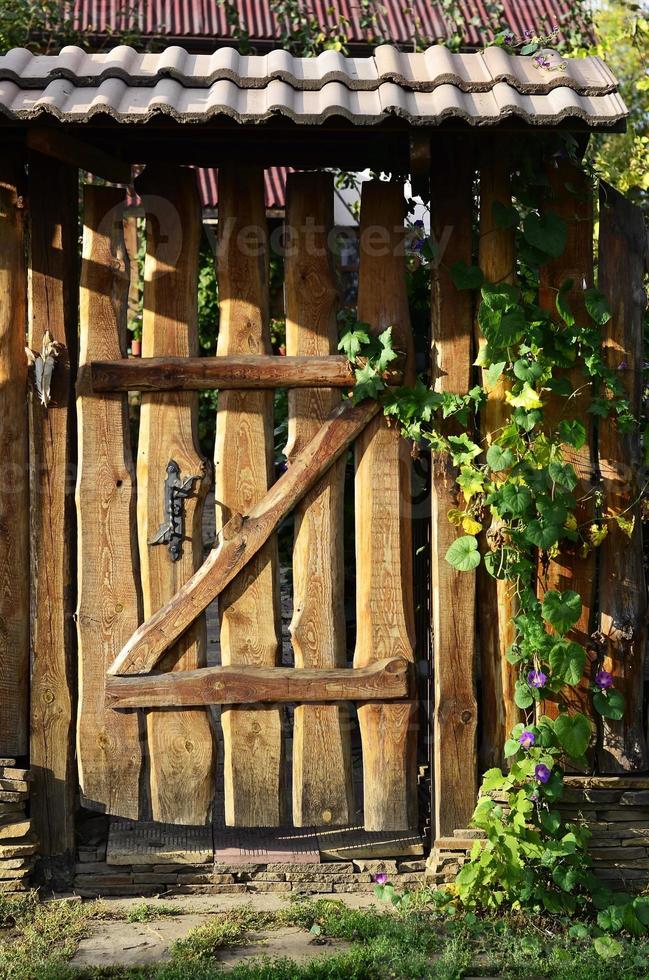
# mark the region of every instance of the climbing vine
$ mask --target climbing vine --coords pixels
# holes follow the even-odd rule
[[[355,399],[380,398],[385,416],[415,445],[450,458],[456,473],[457,503],[447,517],[461,532],[444,557],[456,570],[469,572],[483,564],[488,574],[507,583],[516,599],[515,636],[506,656],[516,672],[514,700],[523,716],[505,743],[506,771],[494,767],[485,773],[472,823],[484,833],[452,888],[453,900],[468,908],[532,907],[569,915],[595,905],[600,929],[642,932],[649,923],[649,899],[616,898],[593,876],[586,850],[589,834],[585,827],[564,823],[557,807],[563,788],[562,768],[566,761],[583,768],[594,735],[589,717],[574,707],[587,664],[587,650],[569,635],[582,616],[582,598],[573,590],[548,588],[547,570],[564,551],[584,556],[603,541],[613,520],[630,537],[634,522],[625,514],[602,516],[598,491],[583,488],[565,450],[581,450],[588,436],[584,418],[577,417],[578,396],[585,387],[592,393],[588,412],[601,417],[614,416],[623,431],[635,424],[619,373],[604,362],[599,331],[611,317],[605,296],[568,278],[556,291],[553,311],[539,303],[540,269],[563,254],[569,232],[564,218],[553,210],[544,168],[567,154],[567,146],[547,148],[546,160],[522,163],[516,206],[494,204],[495,225],[515,231],[519,258],[515,284],[486,281],[480,268],[457,263],[449,270],[455,289],[479,292],[478,321],[484,342],[476,362],[485,380],[463,396],[436,391],[420,378],[413,387],[389,387],[386,376],[397,357],[390,328],[377,337],[351,317],[344,327],[339,346],[356,365]],[[600,716],[620,720],[625,703],[611,676],[597,661],[591,669],[590,702]],[[475,416],[493,386],[500,384],[510,413],[501,428],[481,440]],[[411,249],[418,262],[432,267],[439,258],[420,221],[411,231]],[[584,495],[592,493],[592,519],[582,520]],[[452,436],[443,420],[453,417],[460,422]],[[545,409],[551,399],[555,407],[551,419]],[[543,708],[550,701],[555,707],[550,717]],[[579,193],[567,184],[567,193]]]

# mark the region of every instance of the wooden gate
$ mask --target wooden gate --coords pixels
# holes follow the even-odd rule
[[[207,823],[215,790],[215,752],[209,706],[220,704],[226,825],[277,826],[290,818],[284,777],[287,703],[293,703],[292,821],[295,826],[344,826],[357,816],[351,778],[349,702],[356,704],[362,746],[364,826],[368,830],[402,830],[416,826],[416,730],[409,448],[369,401],[356,405],[347,396],[354,377],[346,358],[337,354],[336,293],[331,257],[334,178],[326,173],[294,174],[289,178],[285,270],[286,357],[271,354],[268,306],[268,246],[262,170],[251,167],[222,168],[219,174],[219,231],[217,263],[220,311],[217,357],[198,357],[197,292],[200,212],[193,170],[149,166],[137,183],[147,216],[142,359],[125,359],[128,263],[123,234],[124,192],[110,187],[85,187],[80,322],[78,518],[78,628],[80,675],[77,748],[83,804],[123,816],[189,824]],[[378,333],[391,325],[396,346],[405,354],[405,379],[412,379],[414,355],[407,303],[403,250],[404,198],[401,184],[372,182],[363,186],[357,318]],[[211,470],[197,449],[198,389],[219,389],[214,467],[217,543],[204,561],[201,521]],[[349,667],[344,606],[343,506],[347,449],[355,450],[356,644]],[[277,527],[290,511],[294,513],[292,642],[295,666],[281,666]],[[273,388],[288,387],[288,466],[276,479],[273,460]],[[222,665],[206,667],[205,609],[218,596]],[[136,465],[131,457],[127,391],[142,392]]]

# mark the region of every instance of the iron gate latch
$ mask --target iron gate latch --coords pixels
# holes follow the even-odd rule
[[[184,500],[192,494],[194,482],[201,479],[201,475],[193,475],[181,480],[180,475],[180,469],[176,461],[172,459],[167,465],[164,492],[164,502],[165,522],[161,524],[152,540],[148,541],[150,545],[167,544],[169,553],[172,561],[178,561],[182,554],[182,543],[184,536]]]

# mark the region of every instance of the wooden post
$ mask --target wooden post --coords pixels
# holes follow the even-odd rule
[[[39,352],[46,330],[62,346],[53,372],[50,404],[44,408],[34,390],[30,395],[30,426],[32,607],[32,658],[30,740],[30,762],[33,779],[30,794],[30,810],[42,857],[73,860],[76,769],[74,754],[74,714],[76,686],[74,607],[76,589],[74,483],[77,450],[74,405],[74,386],[78,356],[78,169],[35,153],[29,157],[30,250],[28,346]]]
[[[517,669],[506,660],[506,652],[516,636],[513,619],[517,612],[513,582],[494,579],[482,564],[478,570],[477,583],[477,612],[480,634],[482,722],[480,761],[482,769],[503,765],[503,746],[520,714],[513,700]],[[510,155],[506,146],[499,140],[491,140],[482,155],[480,170],[480,230],[478,260],[486,281],[514,283],[514,228],[504,229],[498,226],[494,212],[494,205],[511,206]],[[510,411],[505,401],[506,382],[502,378],[493,386],[488,385],[487,372],[482,370],[482,383],[489,393],[480,415],[480,430],[485,453],[492,439],[492,433],[497,433],[509,418]],[[484,341],[476,319],[476,346],[483,347]],[[481,548],[486,549],[486,534],[482,534]]]
[[[447,551],[460,532],[448,521],[448,511],[458,506],[455,469],[448,455],[434,454],[433,459],[431,534],[432,607],[435,693],[434,728],[435,837],[452,836],[455,829],[467,827],[477,800],[477,760],[476,749],[477,707],[475,689],[475,611],[476,577],[474,572],[458,572],[444,559]],[[473,172],[471,146],[453,147],[453,152],[446,144],[435,146],[431,176],[431,230],[437,243],[443,243],[450,228],[448,243],[433,274],[431,303],[432,325],[432,365],[434,390],[465,394],[470,389],[472,368],[473,298],[469,292],[456,290],[448,271],[456,261],[471,265],[472,239]],[[449,423],[448,434],[455,434]]]
[[[143,393],[142,397],[137,462],[138,496],[138,531],[144,616],[148,618],[178,591],[203,562],[202,513],[210,472],[198,449],[198,394],[193,392]],[[145,264],[142,349],[144,357],[198,355],[197,296],[201,214],[194,170],[162,166],[146,169],[137,182],[147,217],[147,248]],[[209,821],[214,793],[214,766],[211,722],[207,710],[149,711],[146,716],[151,807],[154,821],[176,824],[204,824]],[[184,501],[185,537],[178,560],[173,561],[166,546],[151,543],[165,518],[165,482],[169,460],[177,462],[181,479],[198,475],[191,496]],[[201,614],[159,664],[162,671],[185,671],[206,666],[206,618]]]
[[[398,656],[414,662],[414,616],[412,590],[411,491],[410,447],[381,414],[368,425],[356,442],[355,506],[356,510],[356,601],[357,639],[353,666],[364,667],[376,659]],[[406,353],[405,384],[414,381],[414,351],[409,315],[403,254],[404,208],[403,185],[374,181],[362,185],[358,318],[377,334],[392,326],[394,346]],[[367,703],[358,706],[363,756],[364,792],[364,822],[366,830],[403,830],[416,826],[417,798],[416,767],[417,701],[406,700],[399,704]]]
[[[29,624],[29,499],[27,401],[27,365],[24,349],[26,330],[26,284],[23,199],[21,185],[22,160],[18,153],[5,149],[0,164],[0,466],[0,556],[2,581],[0,591],[0,756],[25,756],[28,750]]]
[[[105,707],[105,678],[107,668],[136,629],[141,615],[135,505],[135,474],[130,448],[126,394],[92,396],[78,391],[79,460],[76,493],[78,528],[78,606],[79,696],[77,734],[77,755],[83,805],[136,820],[140,814],[140,775],[142,763],[141,719],[136,711],[119,714]],[[104,186],[86,186],[84,197],[84,216],[80,300],[80,366],[94,358],[115,359],[125,354],[127,297],[129,288],[128,265],[122,230],[124,191]]]
[[[599,463],[604,495],[603,514],[607,521],[608,534],[600,547],[599,570],[599,630],[607,646],[602,667],[613,674],[615,686],[625,697],[624,717],[619,721],[602,718],[602,744],[598,760],[602,771],[645,770],[649,763],[643,714],[645,645],[647,637],[647,592],[643,563],[642,531],[640,513],[642,454],[639,428],[620,433],[613,414],[599,421]],[[645,310],[644,273],[649,264],[649,251],[643,213],[609,185],[602,184],[600,191],[599,285],[609,302],[612,318],[602,329],[604,350],[609,366],[618,371],[634,416],[639,417],[642,403],[643,325]],[[621,530],[614,519],[617,514],[633,524],[630,535]]]
[[[561,216],[567,224],[567,242],[562,256],[546,263],[540,269],[539,304],[556,316],[556,301],[558,290],[567,279],[574,279],[575,287],[568,295],[568,301],[578,321],[587,317],[584,305],[584,288],[593,285],[593,203],[589,177],[582,170],[565,161],[549,167],[550,190],[544,208]],[[565,397],[550,394],[545,398],[544,419],[548,431],[554,431],[562,419],[578,419],[585,425],[587,436],[584,446],[578,450],[566,445],[562,447],[564,460],[574,466],[578,479],[575,493],[578,503],[575,513],[579,527],[586,527],[596,515],[594,493],[597,477],[594,418],[588,411],[592,398],[592,391],[581,364],[577,362],[574,367],[557,373],[567,377],[575,394],[567,404]],[[567,547],[564,542],[560,556],[551,560],[547,569],[540,562],[538,594],[541,599],[547,589],[574,590],[582,597],[582,615],[567,637],[589,649],[592,645],[591,635],[595,625],[596,555],[593,550],[584,558],[578,549]],[[587,687],[592,667],[587,659],[583,685],[577,688],[566,687],[563,692],[576,710],[592,715]],[[542,709],[552,717],[556,712],[556,703],[546,701]]]
[[[218,268],[220,319],[217,355],[271,354],[268,314],[268,248],[262,169],[242,166],[219,168]],[[283,820],[282,784],[283,770],[282,708],[271,705],[262,707],[225,707],[221,714],[224,740],[225,819],[228,826],[278,826]],[[234,391],[221,392],[217,412],[215,459],[215,491],[218,533],[235,512],[245,513],[262,498],[273,479],[273,397],[271,392]],[[273,536],[248,565],[245,572],[225,590],[219,600],[222,663],[272,666],[279,663],[280,631],[277,542]]]
[[[293,556],[293,615],[290,629],[297,668],[333,668],[346,666],[346,639],[343,597],[344,573],[343,536],[343,491],[346,459],[342,457],[296,508]],[[287,187],[287,226],[291,233],[285,262],[286,342],[287,355],[333,356],[337,346],[336,300],[337,296],[327,239],[333,224],[333,176],[325,173],[290,174]],[[293,757],[293,821],[295,826],[347,824],[353,817],[353,801],[348,706],[342,703],[296,705],[294,716]],[[334,389],[306,389],[288,391],[289,422],[288,441],[285,452],[290,463],[315,434],[341,397]]]

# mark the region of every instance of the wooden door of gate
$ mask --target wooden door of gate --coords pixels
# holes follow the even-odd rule
[[[77,486],[79,582],[78,626],[80,675],[77,748],[83,804],[122,816],[189,824],[207,823],[215,790],[213,734],[208,706],[220,704],[224,767],[225,822],[232,827],[277,826],[291,818],[294,826],[344,826],[357,816],[351,777],[349,704],[356,704],[362,746],[364,827],[368,830],[404,830],[417,825],[416,746],[409,449],[370,401],[356,404],[346,395],[354,381],[347,359],[337,354],[336,292],[331,260],[333,177],[323,173],[293,174],[289,180],[285,243],[286,357],[271,353],[268,310],[268,244],[261,169],[224,167],[219,174],[218,278],[220,318],[216,358],[198,357],[197,290],[200,214],[194,174],[189,168],[147,168],[137,184],[147,216],[142,359],[125,359],[128,264],[123,235],[123,191],[91,185],[85,189],[81,295],[81,360],[78,389],[79,469]],[[372,182],[363,186],[357,318],[378,333],[390,325],[410,380],[414,366],[402,248],[405,198],[399,183]],[[216,545],[204,561],[200,522],[211,470],[197,449],[198,389],[219,389],[215,451]],[[356,647],[348,659],[344,605],[343,507],[346,452],[355,444]],[[281,666],[277,526],[290,511],[294,513],[292,643],[295,666]],[[273,391],[288,387],[288,465],[276,479],[273,459]],[[219,596],[221,666],[205,666],[205,608]],[[284,794],[285,704],[293,703],[292,808]],[[126,392],[142,392],[136,468],[131,457]]]

